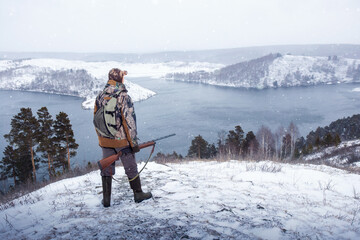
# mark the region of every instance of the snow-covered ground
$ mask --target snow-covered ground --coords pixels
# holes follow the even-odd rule
[[[191,162],[162,165],[150,162],[142,175],[143,189],[152,191],[155,198],[135,205],[122,167],[118,167],[116,177],[121,183],[113,182],[112,207],[104,209],[101,205],[101,181],[98,170],[82,176],[59,181],[13,201],[0,207],[0,239],[360,239],[360,176],[337,169],[320,165],[292,165],[267,162],[242,162],[238,161],[216,162]]]
[[[307,155],[302,159],[305,161],[309,161],[326,163],[332,165],[343,166],[345,165],[357,167],[360,165],[359,161],[353,163],[354,160],[359,160],[360,154],[360,139],[355,140],[341,142],[338,146],[334,146],[328,147],[320,151]]]
[[[138,101],[146,99],[154,95],[156,93],[131,82],[131,78],[138,77],[151,77],[156,78],[164,76],[169,73],[180,71],[185,73],[202,70],[211,72],[225,65],[203,62],[192,62],[188,63],[175,61],[162,63],[133,63],[109,61],[101,62],[94,62],[78,61],[58,59],[25,59],[23,60],[4,60],[0,61],[0,89],[13,90],[22,90],[63,94],[77,96],[85,98],[83,105],[84,108],[93,108],[95,98],[98,92],[101,91],[106,83],[108,73],[110,69],[116,67],[128,71],[127,81],[125,83],[130,95],[134,101]],[[77,73],[74,71],[81,71],[84,70],[84,73]]]

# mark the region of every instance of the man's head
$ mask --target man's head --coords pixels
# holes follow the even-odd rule
[[[114,68],[110,70],[108,75],[109,79],[109,80],[113,80],[119,82],[123,82],[124,76],[127,75],[127,71],[123,71],[117,68]]]

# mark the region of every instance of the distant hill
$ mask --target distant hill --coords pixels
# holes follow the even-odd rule
[[[128,80],[132,77],[155,77],[159,78],[168,73],[177,71],[190,72],[202,70],[209,71],[223,67],[225,65],[210,63],[199,62],[187,63],[183,62],[151,63],[146,64],[138,63],[128,63],[111,61],[97,62],[91,62],[49,58],[45,59],[28,59],[6,60],[0,60],[0,89],[7,90],[17,90],[41,92],[70,95],[85,98],[86,100],[83,104],[83,108],[93,108],[95,99],[98,92],[102,90],[108,77],[107,74],[111,68],[119,66],[129,71]],[[154,95],[153,91],[144,88],[134,83],[130,80],[125,82],[130,95],[134,101],[138,101],[146,99]]]
[[[0,59],[40,58],[57,58],[71,60],[94,61],[117,61],[133,63],[153,63],[175,61],[192,62],[196,61],[203,62],[217,63],[229,65],[261,57],[273,53],[279,53],[283,55],[288,54],[307,56],[322,56],[326,57],[330,55],[336,55],[340,57],[360,59],[360,45],[344,44],[315,44],[311,45],[285,45],[265,46],[249,47],[226,49],[205,50],[197,51],[178,51],[136,54],[116,53],[61,53],[57,52],[53,53],[49,52],[27,52],[23,53],[19,52],[0,52]]]
[[[207,84],[234,87],[257,88],[259,89],[268,88],[300,86],[307,86],[321,84],[350,83],[356,83],[360,82],[360,60],[341,57],[336,55],[324,57],[297,56],[291,55],[284,55],[278,53],[267,55],[259,58],[234,64],[220,69],[213,72],[200,71],[188,73],[176,73],[168,74],[165,78],[179,81],[203,83]]]
[[[39,92],[68,95],[80,97],[85,99],[82,105],[85,108],[93,108],[96,95],[101,91],[106,83],[107,73],[112,67],[114,63],[92,63],[80,61],[70,61],[59,59],[29,59],[25,60],[4,60],[0,61],[0,90],[15,90]],[[144,88],[128,80],[125,84],[133,100],[137,101],[144,100],[156,94],[152,91]]]

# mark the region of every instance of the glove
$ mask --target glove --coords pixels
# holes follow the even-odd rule
[[[138,145],[134,145],[136,146],[132,147],[132,152],[135,153],[139,152],[140,150],[139,146]]]

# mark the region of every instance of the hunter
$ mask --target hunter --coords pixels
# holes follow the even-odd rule
[[[138,174],[137,164],[135,157],[135,153],[140,151],[137,140],[137,134],[136,117],[133,103],[127,92],[124,82],[125,81],[124,76],[127,75],[127,71],[123,71],[117,68],[114,68],[109,71],[108,78],[109,79],[102,92],[96,98],[94,110],[94,125],[96,119],[95,117],[98,110],[108,102],[112,98],[116,97],[116,103],[114,99],[114,113],[110,113],[112,117],[115,113],[114,124],[112,125],[105,121],[105,124],[113,128],[114,135],[103,135],[101,131],[96,128],[100,147],[102,148],[103,158],[108,157],[122,151],[121,160],[127,176],[130,182],[130,186],[134,194],[134,201],[138,203],[151,198],[152,194],[149,192],[146,193],[142,191],[140,178]],[[101,171],[103,192],[103,202],[104,207],[109,207],[111,198],[111,189],[112,177],[115,173],[115,161],[113,164]],[[107,115],[110,111],[105,111]],[[107,119],[106,115],[103,119]]]

